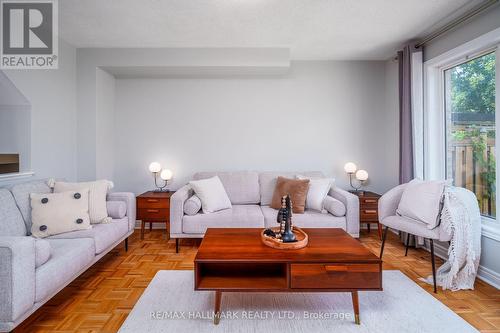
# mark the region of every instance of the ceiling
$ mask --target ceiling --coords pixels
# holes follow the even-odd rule
[[[59,33],[62,38],[77,47],[278,47],[289,47],[293,60],[385,60],[393,56],[396,49],[406,41],[423,36],[430,29],[480,1],[472,0],[139,0],[60,0],[59,5]]]

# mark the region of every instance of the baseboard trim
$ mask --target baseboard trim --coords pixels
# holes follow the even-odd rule
[[[484,282],[498,289],[500,289],[500,274],[486,267],[480,265],[478,271],[478,278],[480,279]]]
[[[158,223],[153,223],[152,229],[161,229],[165,230],[166,228],[166,226],[164,222],[156,222]],[[136,221],[135,228],[133,229],[141,229],[141,223],[140,221]],[[145,227],[145,229],[149,230],[149,223],[147,223]]]

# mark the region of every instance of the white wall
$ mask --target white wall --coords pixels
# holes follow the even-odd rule
[[[425,61],[433,58],[445,52],[461,45],[488,32],[500,27],[500,5],[495,6],[486,12],[471,19],[465,24],[446,34],[426,44],[424,48],[424,59]]]
[[[14,153],[19,154],[19,164],[20,172],[31,171],[31,114],[31,107],[28,101],[4,73],[0,71],[0,154],[5,153]]]
[[[96,70],[96,87],[99,87],[96,91],[96,141],[99,143],[96,147],[96,179],[103,179],[114,180],[114,151],[115,134],[114,130],[115,126],[114,108],[115,94],[115,81],[114,77],[105,71],[98,68]]]
[[[5,70],[4,72],[19,90],[27,99],[31,105],[31,166],[36,178],[61,177],[73,181],[76,177],[76,86],[76,49],[62,40],[59,40],[59,69],[53,70]]]
[[[95,69],[102,69],[114,75],[126,77],[158,77],[169,75],[196,76],[201,74],[205,76],[250,75],[274,74],[286,72],[289,67],[289,49],[285,48],[148,48],[144,49],[135,48],[131,49],[78,49],[77,56],[77,149],[77,180],[92,180],[97,178],[98,152],[103,142],[103,138],[98,132],[98,126],[102,126],[101,116],[97,114],[102,98],[97,95],[104,88],[100,86],[107,81],[98,78],[98,72],[101,77],[105,74]]]
[[[115,123],[115,183],[117,190],[130,190],[138,193],[152,187],[151,175],[147,169],[149,162],[156,160],[173,170],[175,179],[172,187],[177,188],[186,182],[197,171],[214,170],[320,170],[337,178],[340,185],[345,187],[347,178],[343,170],[344,162],[353,161],[370,173],[370,189],[385,191],[397,182],[397,165],[393,156],[396,152],[397,132],[392,131],[398,120],[386,106],[385,73],[387,65],[383,62],[293,62],[290,73],[282,76],[156,79],[116,80]]]

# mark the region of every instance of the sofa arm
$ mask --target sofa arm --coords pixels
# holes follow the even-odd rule
[[[355,237],[359,237],[359,230],[360,226],[359,217],[359,200],[357,196],[347,191],[341,189],[337,187],[332,187],[329,192],[328,195],[340,201],[345,205],[346,209],[346,232]]]
[[[129,221],[129,232],[135,228],[136,220],[136,199],[134,194],[130,192],[115,192],[107,194],[107,201],[121,201],[125,202],[127,209],[126,215]]]
[[[387,192],[379,199],[378,206],[379,221],[381,222],[387,217],[396,215],[396,211],[398,207],[400,200],[405,188],[406,184],[402,184],[393,188]]]
[[[184,205],[185,201],[193,195],[193,191],[189,185],[185,185],[179,189],[171,196],[170,201],[170,234],[178,234],[182,233],[182,221],[184,214]]]
[[[35,238],[27,236],[0,236],[0,322],[14,322],[17,318],[30,309],[31,309],[35,301]]]

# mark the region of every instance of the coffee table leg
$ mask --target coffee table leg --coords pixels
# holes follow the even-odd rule
[[[357,291],[353,291],[352,293],[351,291],[353,305],[355,317],[355,324],[360,325],[359,308],[358,296],[358,292]]]
[[[222,292],[220,291],[215,291],[215,298],[214,317],[214,324],[217,325],[219,324],[220,320],[221,310],[220,312],[221,306]]]

